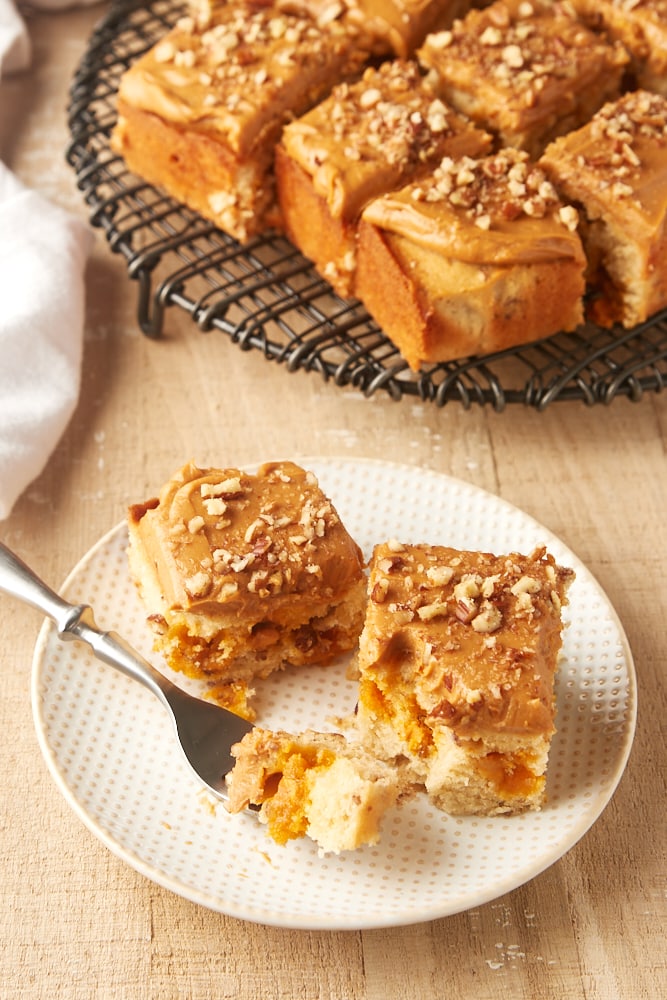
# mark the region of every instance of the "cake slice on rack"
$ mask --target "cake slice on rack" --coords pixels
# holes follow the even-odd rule
[[[591,319],[605,327],[618,322],[629,328],[643,322],[655,313],[667,307],[667,109],[667,98],[644,91],[635,91],[607,104],[582,128],[556,140],[545,151],[540,163],[564,196],[579,206],[581,236],[588,259],[588,278],[592,291],[587,310]]]
[[[112,148],[121,154],[130,169],[149,182],[160,187],[242,242],[278,221],[273,173],[274,147],[287,120],[302,113],[325,96],[337,82],[359,75],[373,45],[363,29],[335,19],[325,24],[277,10],[259,0],[232,0],[223,4],[213,4],[183,19],[121,76],[118,94],[118,120],[111,138]]]
[[[582,124],[607,100],[618,96],[628,57],[624,47],[595,34],[580,22],[567,4],[551,0],[497,0],[482,9],[473,9],[448,30],[430,34],[417,54],[441,96],[483,128],[492,132],[503,145],[524,149],[536,158],[552,138]]]
[[[414,371],[426,364],[499,351],[574,328],[582,321],[586,260],[577,230],[577,211],[561,199],[543,171],[521,151],[505,149],[487,158],[445,158],[436,169],[420,180],[368,203],[359,222],[355,292]]]
[[[667,96],[667,0],[570,0],[578,15],[592,29],[622,43],[631,56],[630,68],[631,88],[643,88]]]
[[[480,155],[490,150],[491,137],[477,129],[434,94],[415,63],[398,60],[367,69],[359,82],[338,85],[330,96],[301,118],[286,125],[276,152],[276,175],[283,222],[288,235],[341,296],[354,294],[357,223],[366,202],[419,177],[439,163],[443,156]]]
[[[276,0],[276,7],[311,17],[318,21],[325,22],[335,18],[349,21],[353,25],[362,26],[375,40],[375,54],[382,56],[393,55],[403,58],[411,58],[428,33],[449,27],[456,18],[461,16],[469,10],[472,0]]]

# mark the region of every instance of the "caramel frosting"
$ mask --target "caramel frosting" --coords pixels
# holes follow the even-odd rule
[[[572,193],[577,189],[590,217],[602,213],[607,218],[616,218],[632,232],[633,240],[649,239],[662,230],[667,212],[667,98],[644,91],[634,91],[603,107],[586,126],[557,140],[548,147],[542,160],[545,169],[554,174],[555,183],[564,182]]]
[[[603,24],[605,28],[612,36],[621,40],[635,58],[648,60],[663,70],[667,67],[667,0],[570,0],[577,13],[593,25]]]
[[[254,476],[236,469],[200,469],[190,462],[163,487],[159,498],[129,508],[129,526],[136,545],[144,547],[144,565],[154,567],[156,588],[162,596],[161,613],[179,610],[228,619],[257,621],[268,614],[277,623],[303,617],[310,597],[318,602],[335,602],[363,577],[363,554],[343,526],[333,506],[320,489],[314,475],[289,462],[264,464]]]
[[[362,693],[365,680],[375,681],[389,703],[404,695],[407,703],[413,698],[415,720],[425,719],[430,727],[446,726],[462,738],[478,738],[488,733],[551,735],[554,728],[553,683],[561,641],[561,610],[574,572],[559,566],[543,547],[528,555],[512,554],[506,556],[460,551],[449,547],[387,543],[377,546],[372,558],[369,585],[369,607],[360,660]]]
[[[456,21],[451,29],[429,35],[417,54],[422,64],[452,86],[476,93],[495,125],[529,128],[554,117],[563,117],[577,102],[580,94],[602,75],[626,65],[629,60],[624,48],[596,35],[575,18],[567,4],[540,0],[497,0],[492,5],[481,10],[471,10],[465,18]],[[489,97],[492,92],[500,105],[495,109]]]
[[[383,230],[400,235],[426,248],[465,262],[494,265],[526,264],[561,259],[585,260],[577,231],[578,214],[572,206],[563,203],[542,169],[531,163],[525,153],[508,148],[492,156],[479,159],[464,157],[458,160],[447,158],[426,178],[373,201],[364,210],[363,219]]]
[[[242,158],[260,142],[266,145],[269,156],[286,116],[307,110],[328,89],[333,71],[339,79],[359,73],[368,55],[360,31],[337,21],[320,25],[307,18],[277,11],[263,4],[232,2],[213,6],[195,16],[181,18],[175,28],[128,69],[119,82],[119,101],[156,115],[176,125],[217,137]]]
[[[403,58],[411,56],[429,32],[449,26],[457,15],[469,7],[467,0],[347,0],[350,16],[355,21],[365,25],[381,38],[385,38],[394,53]]]
[[[490,137],[475,128],[439,99],[425,82],[416,63],[397,60],[376,68],[368,68],[359,82],[337,86],[328,98],[300,119],[287,125],[283,131],[282,144],[287,152],[311,177],[315,191],[326,200],[331,214],[336,218],[356,219],[365,202],[417,175],[446,155],[481,154],[489,149]]]

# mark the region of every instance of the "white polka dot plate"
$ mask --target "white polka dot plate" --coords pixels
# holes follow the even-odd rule
[[[559,561],[577,570],[568,608],[563,660],[557,683],[557,732],[552,745],[547,785],[548,801],[542,811],[514,817],[452,818],[436,811],[420,796],[387,815],[379,845],[321,859],[314,844],[304,839],[278,847],[252,815],[232,816],[205,794],[179,753],[165,710],[149,691],[94,659],[86,646],[61,643],[50,622],[41,629],[33,664],[33,709],[38,736],[47,764],[65,798],[87,827],[114,853],[153,881],[195,902],[232,916],[276,926],[316,929],[357,929],[414,923],[453,914],[490,901],[533,878],[569,850],[599,817],[621,778],[631,747],[636,719],[636,687],[631,652],[613,608],[587,569],[556,537],[524,513],[492,495],[450,477],[410,467],[353,459],[301,460],[315,472],[353,536],[369,556],[374,543],[391,537],[499,552],[529,550],[545,543]],[[69,576],[61,592],[69,601],[92,603],[100,627],[116,630],[151,658],[151,641],[126,564],[126,526],[120,525],[100,540]],[[349,713],[355,706],[355,685],[346,679],[344,665],[280,673],[262,684],[257,705],[259,723],[270,727],[330,729],[329,719]]]

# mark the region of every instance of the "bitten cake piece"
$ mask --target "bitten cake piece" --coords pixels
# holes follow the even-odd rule
[[[634,86],[654,91],[667,96],[667,0],[570,0],[580,17],[593,29],[601,29],[610,37],[623,43],[631,57],[631,73]]]
[[[285,122],[294,115],[301,114],[327,94],[336,82],[359,73],[369,54],[360,30],[336,20],[324,24],[276,10],[260,0],[230,0],[180,20],[176,27],[125,72],[120,81],[118,96],[118,120],[112,136],[112,147],[123,156],[129,168],[148,181],[159,186],[241,241],[277,222],[272,152]]]
[[[371,563],[367,620],[360,640],[358,725],[362,741],[386,759],[406,757],[436,806],[450,813],[491,815],[539,808],[543,802],[548,753],[554,729],[554,681],[561,642],[561,611],[574,572],[558,566],[543,547],[528,555],[512,554],[503,556],[424,545],[404,545],[394,542],[376,546]]]
[[[596,35],[577,20],[568,4],[548,0],[498,0],[482,10],[472,10],[462,19],[457,20],[450,30],[430,34],[418,52],[419,61],[430,70],[435,85],[445,100],[483,127],[498,136],[502,144],[524,149],[536,158],[551,139],[581,125],[607,100],[619,96],[622,73],[629,59],[625,49]]]
[[[260,806],[259,819],[266,824],[271,837],[282,846],[292,839],[306,836],[317,842],[321,853],[338,853],[378,842],[381,822],[388,810],[394,806],[406,789],[405,772],[375,758],[358,745],[348,743],[342,735],[308,731],[298,735],[255,728],[231,749],[237,763],[227,777],[229,793],[228,809],[237,813],[251,805]]]
[[[363,212],[358,231],[356,293],[413,369],[428,363],[493,352],[575,328],[582,321],[585,258],[578,234],[576,209],[563,203],[542,170],[529,162],[525,153],[508,149],[486,158],[445,159],[428,177],[369,203]]]
[[[325,664],[356,645],[363,622],[365,603],[364,558],[313,474],[289,462],[265,464],[253,475],[234,469],[200,469],[189,463],[164,486],[159,497],[129,508],[129,565],[156,637],[155,645],[173,669],[214,682],[217,700],[242,714],[250,714],[247,703],[253,681],[287,665]]]
[[[596,293],[591,296],[588,311],[591,319],[604,327],[619,322],[628,328],[640,323],[667,306],[667,98],[643,91],[629,93],[602,108],[586,126],[550,144],[541,162],[556,186],[580,208],[581,234],[589,263],[589,282]]]
[[[367,69],[359,82],[337,86],[329,97],[301,118],[286,126],[276,152],[276,177],[284,227],[289,236],[341,296],[353,295],[356,257],[356,232],[359,215],[367,201],[421,176],[445,156],[480,155],[489,150],[491,137],[476,129],[434,95],[415,63],[398,60]]]

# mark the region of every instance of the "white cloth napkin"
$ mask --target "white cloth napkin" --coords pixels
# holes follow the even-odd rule
[[[30,65],[31,55],[30,37],[25,22],[13,0],[0,0],[0,77],[26,68]],[[101,0],[28,0],[24,6],[38,10],[49,11],[63,10],[76,6],[85,6],[96,4]],[[19,2],[18,9],[23,5]]]
[[[42,471],[74,411],[79,396],[84,320],[84,269],[94,239],[86,224],[24,185],[0,161],[0,519],[7,518],[20,494]],[[9,0],[0,0],[0,72],[29,68],[30,46],[24,23]],[[64,6],[56,0],[37,0],[44,7]]]

